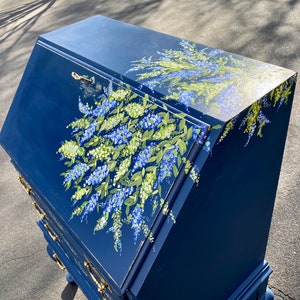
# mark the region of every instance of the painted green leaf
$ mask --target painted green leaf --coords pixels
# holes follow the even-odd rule
[[[71,183],[73,182],[69,181],[65,184],[66,191],[67,190],[71,187]]]
[[[193,129],[191,126],[187,131],[186,138],[188,140],[192,137],[192,133]]]
[[[164,147],[165,145],[169,144],[169,141],[167,140],[165,140],[161,142],[158,144],[158,146],[160,149]]]
[[[157,169],[157,166],[150,166],[146,168],[147,173],[148,172],[152,172],[155,173]]]
[[[115,170],[117,162],[116,160],[112,160],[109,165],[109,169],[111,172]]]
[[[106,178],[106,181],[105,181],[108,185],[110,181],[110,174],[108,174]]]
[[[79,206],[74,209],[71,216],[71,220],[74,216],[78,216],[81,215],[85,207],[88,202],[89,201],[86,201],[84,202]]]
[[[78,150],[78,155],[80,156],[84,156],[85,154],[85,149],[82,147],[81,146]]]
[[[134,181],[138,178],[142,176],[142,172],[139,171],[139,172],[134,173],[132,177],[131,176],[131,180],[135,180]]]
[[[131,197],[128,198],[124,200],[124,204],[129,207],[133,205],[134,203],[134,199]]]
[[[161,185],[158,185],[158,192],[160,197],[161,197],[162,191]]]
[[[178,155],[177,158],[177,164],[179,167],[182,163],[182,160],[181,155]]]
[[[133,119],[135,120],[130,120],[130,124],[128,124],[128,127],[131,128],[132,127],[133,128],[139,121],[139,119]]]
[[[154,133],[154,130],[153,129],[149,131],[147,129],[143,134],[142,140],[145,141],[150,140],[152,137]]]
[[[172,167],[174,176],[177,177],[178,173],[179,173],[177,168],[176,165],[173,165]]]
[[[142,177],[137,177],[136,179],[135,177],[134,184],[136,186],[137,186],[141,185],[143,180]]]
[[[115,151],[115,152],[112,159],[115,160],[117,160],[120,154],[120,151]]]
[[[173,145],[177,144],[176,143],[181,137],[182,136],[178,135],[176,136],[171,140],[171,144]]]
[[[169,143],[165,144],[164,149],[164,153],[168,151],[169,150],[173,149],[174,147],[175,146],[168,141],[168,142]]]
[[[156,157],[157,158],[154,154],[154,156],[152,156],[149,158],[148,163],[150,163],[156,161]]]
[[[164,153],[161,149],[157,154],[156,163],[159,164],[162,159]]]
[[[132,187],[136,185],[136,182],[132,180],[129,180],[128,177],[124,177],[120,179],[118,183],[123,186],[126,187]]]
[[[179,151],[181,155],[185,155],[184,154],[186,151],[186,146],[185,142],[181,139],[180,138],[177,142],[178,148],[179,146]]]
[[[216,130],[217,129],[221,129],[222,127],[223,126],[219,124],[214,126],[211,128]]]
[[[146,107],[148,103],[149,99],[149,96],[146,94],[143,99],[143,106],[145,106]]]
[[[125,213],[127,217],[128,216],[130,212],[130,209],[131,205],[127,205],[125,202],[124,205],[126,205]]]
[[[165,114],[163,118],[163,121],[162,121],[166,126],[168,124],[170,115],[169,116],[169,112],[165,113]]]
[[[127,124],[129,119],[129,117],[127,116],[123,118],[121,122],[123,124]]]
[[[153,111],[155,111],[158,107],[158,106],[154,104],[150,106],[149,109]]]
[[[73,161],[66,161],[65,164],[66,166],[71,167],[73,165]]]
[[[181,120],[179,123],[179,128],[180,130],[184,130],[184,129],[186,125],[185,126],[185,121],[186,120],[182,119]]]

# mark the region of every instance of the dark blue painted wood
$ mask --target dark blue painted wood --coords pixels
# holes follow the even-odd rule
[[[112,289],[106,291],[112,299],[195,299],[267,299],[271,293],[265,292],[270,269],[264,261],[265,252],[278,180],[294,90],[294,72],[197,44],[192,50],[198,53],[198,62],[211,55],[209,75],[194,65],[198,81],[187,79],[186,97],[192,84],[206,84],[213,80],[218,83],[224,79],[224,90],[208,101],[209,95],[200,96],[188,105],[182,101],[176,101],[176,88],[171,81],[163,81],[151,89],[148,81],[139,79],[139,72],[146,72],[147,67],[134,71],[135,62],[152,56],[153,61],[169,62],[164,51],[169,50],[175,60],[177,54],[189,56],[186,43],[176,38],[98,16],[40,36],[34,49],[0,135],[0,142],[11,157],[17,169],[34,190],[33,198],[48,217],[38,222],[51,249],[57,253],[76,282],[90,299],[102,298],[85,262],[90,261],[97,278],[101,281],[95,270],[100,273]],[[67,169],[57,153],[60,146],[71,138],[71,129],[65,126],[82,117],[78,107],[78,99],[91,89],[95,89],[93,84],[83,86],[71,76],[72,72],[92,78],[103,86],[108,88],[111,81],[114,90],[121,87],[126,89],[126,83],[136,95],[132,103],[141,103],[146,94],[157,107],[154,113],[164,115],[168,111],[178,129],[180,120],[176,113],[185,114],[185,123],[188,128],[200,125],[202,137],[200,143],[192,139],[186,141],[186,155],[196,169],[185,173],[186,165],[178,163],[181,168],[161,184],[161,197],[168,202],[176,219],[175,224],[159,210],[152,214],[150,204],[145,205],[145,215],[155,239],[153,244],[141,236],[134,244],[130,226],[122,228],[122,253],[114,251],[112,236],[104,230],[94,233],[94,226],[101,215],[95,211],[82,222],[77,218],[70,219],[74,208],[71,204],[74,188],[64,189],[62,173]],[[212,63],[227,61],[227,67],[240,71],[241,81],[235,81],[233,97],[221,94],[229,87],[221,68],[218,75],[214,73]],[[59,238],[55,242],[44,226],[45,221]],[[249,65],[249,69],[239,70],[240,63]],[[200,171],[200,180],[191,173]],[[173,93],[174,99],[169,100],[164,98]],[[183,72],[176,80],[185,78]],[[93,94],[87,101],[95,101]],[[239,76],[231,74],[230,80]],[[230,123],[236,125],[229,130]]]

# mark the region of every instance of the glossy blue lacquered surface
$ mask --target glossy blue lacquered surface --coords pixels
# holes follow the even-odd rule
[[[296,79],[296,75],[292,71],[106,18],[97,16],[52,32],[39,37],[0,135],[0,140],[18,170],[32,188],[32,196],[46,216],[39,224],[51,248],[60,255],[67,269],[89,297],[109,295],[112,299],[179,299],[183,298],[224,299],[248,294],[250,299],[263,299],[270,270],[264,258]]]
[[[12,124],[6,123],[7,128],[14,127],[14,131],[6,134],[13,134],[14,139],[7,139],[5,147],[10,151],[20,170],[26,170],[26,174],[40,192],[64,221],[71,230],[84,245],[97,259],[108,273],[113,277],[117,284],[121,286],[137,254],[142,246],[143,240],[137,237],[134,241],[132,232],[123,230],[122,236],[122,251],[126,254],[124,255],[113,250],[112,243],[112,235],[107,234],[106,230],[93,232],[100,215],[86,209],[81,219],[70,219],[76,205],[71,201],[77,188],[73,188],[66,190],[62,183],[67,181],[60,174],[71,168],[63,168],[63,162],[61,162],[61,155],[58,151],[62,143],[70,138],[72,130],[65,127],[73,121],[79,119],[82,115],[78,107],[78,98],[84,96],[80,89],[80,84],[71,77],[72,72],[83,74],[88,73],[85,69],[71,61],[59,56],[54,56],[52,52],[41,46],[36,46],[31,60],[34,67],[29,73],[26,87],[22,92],[22,96],[15,101],[10,112]],[[164,199],[168,192],[169,186],[173,185],[174,176],[162,181],[160,197]],[[149,228],[156,217],[159,210],[153,215],[149,204],[145,208]],[[93,73],[89,72],[89,77],[95,76],[101,85],[107,86],[111,80],[100,77]],[[83,146],[91,140],[85,136],[81,134],[82,145],[86,150],[92,151],[96,147]],[[86,187],[94,171],[90,171],[82,185]],[[93,160],[90,164],[95,162],[99,168],[106,165],[100,161]],[[51,74],[51,79],[45,80],[43,74]],[[14,145],[24,143],[24,147],[16,149]],[[114,132],[104,131],[107,135],[115,136]],[[107,171],[111,177],[115,176],[113,171]],[[156,108],[158,114],[165,110]],[[183,146],[190,148],[193,142]],[[133,162],[132,167],[138,169],[137,165]],[[136,154],[135,163],[138,158],[138,148]],[[116,245],[120,253],[121,245]],[[49,120],[49,114],[55,117]],[[83,105],[80,99],[79,106]],[[118,89],[114,85],[113,90]],[[84,159],[78,164],[84,163]],[[208,125],[203,125],[205,129]],[[5,137],[5,127],[3,134]],[[129,186],[125,189],[133,188]]]

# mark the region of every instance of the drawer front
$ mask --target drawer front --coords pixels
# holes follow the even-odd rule
[[[107,286],[101,283],[102,284],[95,283],[96,279],[93,278],[89,273],[88,269],[84,267],[84,262],[77,259],[77,258],[64,243],[60,241],[60,238],[53,240],[53,230],[51,227],[51,233],[49,234],[49,227],[46,227],[44,221],[40,220],[37,223],[40,228],[41,229],[48,244],[47,251],[49,255],[56,263],[61,270],[69,272],[72,276],[77,285],[79,286],[88,299],[98,299],[102,300],[113,299],[121,299],[113,295],[107,290]]]
[[[47,250],[49,255],[57,264],[60,269],[64,271],[68,271],[73,277],[75,281],[80,287],[89,299],[101,299],[105,300],[116,299],[122,299],[123,297],[114,292],[111,286],[92,263],[88,257],[73,238],[69,234],[56,218],[54,213],[45,204],[24,178],[23,176],[19,175],[18,179],[27,194],[30,195],[31,202],[40,219],[37,223],[44,235],[44,237],[48,244]]]
[[[60,260],[66,268],[72,275],[75,281],[82,289],[86,295],[93,293],[93,297],[90,299],[96,299],[96,296],[103,300],[118,299],[123,299],[123,296],[114,282],[107,279],[108,275],[102,275],[99,267],[94,267],[97,265],[91,260],[93,259],[88,250],[81,247],[71,236],[67,231],[58,224],[57,220],[53,220],[50,218],[46,223],[45,220],[41,220],[37,223],[42,230],[45,238],[58,256],[59,260],[50,255],[57,263],[60,268],[61,268],[59,261]]]

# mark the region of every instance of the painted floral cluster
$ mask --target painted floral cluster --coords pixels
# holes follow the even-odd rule
[[[204,103],[217,111],[231,110],[239,98],[235,84],[238,78],[249,71],[249,63],[245,60],[239,60],[229,55],[223,56],[224,51],[217,49],[205,48],[201,50],[197,49],[195,44],[182,40],[180,43],[181,50],[177,50],[171,49],[158,52],[158,56],[146,58],[133,62],[133,67],[125,73],[134,72],[137,74],[137,80],[152,90],[158,87],[167,87],[168,93],[164,99],[176,100],[183,104],[187,109],[192,105],[200,103]]]
[[[270,95],[266,96],[252,104],[249,108],[245,116],[242,120],[239,125],[239,129],[243,130],[244,133],[247,134],[247,140],[244,146],[246,147],[249,143],[251,139],[255,134],[259,137],[263,137],[262,131],[265,125],[266,125],[272,122],[267,116],[267,112],[268,108],[276,108],[277,111],[281,108],[283,104],[288,104],[289,96],[292,92],[295,83],[297,78],[296,75],[294,75],[272,91]],[[219,142],[223,141],[224,139],[235,126],[240,115],[238,115],[227,123],[223,133],[219,140]]]
[[[201,103],[208,105],[214,113],[230,114],[237,111],[242,102],[242,96],[236,87],[242,84],[245,91],[254,89],[257,82],[252,78],[247,76],[250,70],[257,74],[257,78],[263,77],[263,70],[257,67],[248,60],[238,59],[229,54],[224,55],[224,51],[217,49],[205,48],[201,50],[197,49],[195,44],[182,40],[180,43],[180,50],[169,49],[157,53],[157,56],[146,58],[133,62],[133,67],[125,73],[134,72],[141,83],[152,90],[158,87],[165,87],[168,91],[165,100],[176,100],[185,106],[188,112],[190,106]],[[262,130],[265,125],[271,122],[266,115],[265,110],[270,106],[279,108],[288,101],[288,97],[291,92],[296,76],[295,76],[285,82],[277,88],[271,93],[270,98],[265,97],[251,105],[245,117],[239,126],[247,136],[247,140],[244,146],[247,146],[255,133],[262,138]],[[221,142],[234,127],[237,117],[228,122],[224,132],[220,139]],[[250,87],[244,87],[247,83]]]
[[[200,146],[206,138],[207,129],[206,125],[194,125],[188,122],[184,113],[175,114],[160,106],[146,96],[142,97],[138,96],[127,86],[119,86],[108,81],[107,86],[101,87],[97,83],[97,89],[92,93],[89,83],[82,82],[81,87],[83,91],[84,99],[79,98],[78,107],[81,117],[76,119],[67,126],[71,132],[71,139],[64,141],[58,151],[68,170],[62,174],[64,178],[63,183],[66,189],[71,189],[73,193],[72,198],[75,208],[71,217],[79,216],[82,221],[87,221],[90,214],[98,212],[99,218],[94,228],[95,232],[106,228],[113,233],[115,250],[121,252],[122,248],[121,238],[123,225],[130,226],[133,232],[134,244],[141,234],[151,240],[153,239],[148,216],[160,209],[165,213],[170,213],[168,205],[164,199],[171,183],[181,170],[191,174],[192,178],[197,181],[198,175],[188,159],[189,148],[195,143]]]

